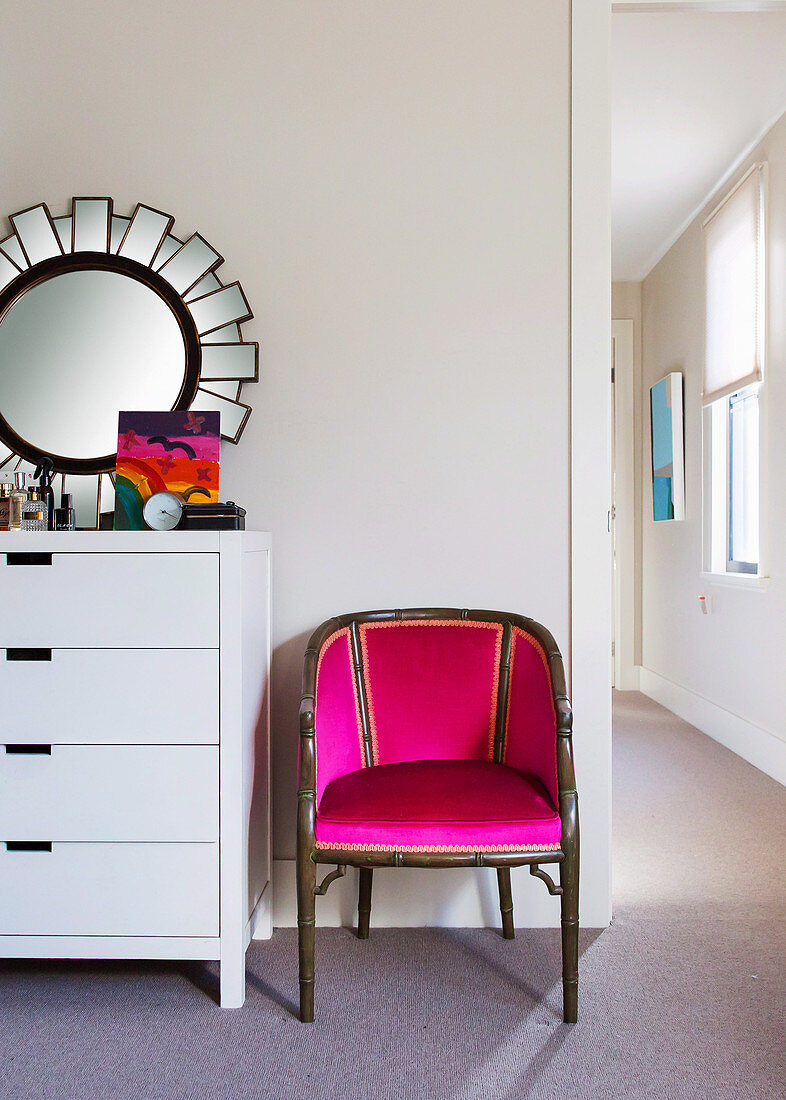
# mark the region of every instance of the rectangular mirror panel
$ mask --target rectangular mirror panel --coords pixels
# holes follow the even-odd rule
[[[76,475],[70,474],[62,475],[58,474],[53,483],[56,507],[60,502],[61,492],[71,493],[73,498],[72,503],[75,510],[77,527],[95,529],[97,525],[98,507],[98,491],[99,475]],[[104,504],[102,499],[102,510]]]
[[[72,219],[70,215],[57,217],[53,219],[54,226],[64,252],[66,254],[71,251],[72,243]]]
[[[208,334],[203,335],[200,342],[203,348],[208,344],[236,342],[241,342],[241,335],[239,325],[235,324],[231,324],[219,328]]]
[[[113,511],[115,506],[115,496],[114,485],[109,473],[100,475],[99,486],[98,511],[101,513]]]
[[[193,300],[188,304],[197,327],[197,331],[201,335],[232,322],[238,322],[249,319],[252,315],[239,283],[235,282],[202,298]]]
[[[20,459],[15,453],[7,454],[7,448],[4,444],[2,448],[2,463],[0,466],[0,474],[2,474],[2,480],[13,481],[12,473],[16,470],[22,470],[32,475],[34,467]]]
[[[127,230],[130,220],[129,218],[113,215],[111,225],[111,229],[110,252],[117,253],[118,249]]]
[[[222,257],[198,234],[194,234],[182,247],[178,252],[158,268],[161,275],[169,281],[179,294],[184,295],[208,273],[222,261]]]
[[[125,236],[118,250],[118,254],[149,266],[173,223],[174,218],[160,211],[139,204],[134,213]]]
[[[108,198],[73,198],[73,252],[84,251],[105,252],[109,251],[112,203]]]
[[[26,270],[29,265],[23,253],[18,239],[14,233],[12,235],[0,242],[0,248],[20,270]]]
[[[219,379],[232,379],[256,381],[258,377],[258,345],[254,343],[228,343],[222,344],[203,345],[202,353],[201,377],[203,381]]]
[[[221,415],[221,436],[233,442],[237,442],[251,411],[250,407],[210,392],[200,387],[192,403],[191,408],[196,411],[219,411]]]
[[[29,264],[33,265],[45,259],[64,254],[45,204],[41,204],[30,209],[11,216],[10,219]]]
[[[0,289],[4,288],[15,278],[20,274],[19,269],[8,258],[5,254],[0,253]]]
[[[236,380],[229,380],[225,381],[217,380],[212,380],[204,384],[208,385],[211,392],[230,400],[235,401],[239,400],[239,393],[242,383]]]
[[[182,242],[171,234],[168,234],[164,239],[156,255],[154,266],[157,268],[159,264],[163,264],[182,247]]]
[[[184,296],[184,300],[187,302],[194,300],[216,290],[221,289],[222,285],[215,274],[209,273],[197,282]]]

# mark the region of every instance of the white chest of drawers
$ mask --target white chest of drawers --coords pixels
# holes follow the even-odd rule
[[[0,957],[193,959],[220,960],[221,1006],[238,1007],[245,997],[245,953],[250,937],[271,935],[269,766],[270,536],[258,532],[0,533]]]

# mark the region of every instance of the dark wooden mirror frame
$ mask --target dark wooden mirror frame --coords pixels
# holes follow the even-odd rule
[[[185,361],[183,381],[172,410],[187,410],[195,397],[200,377],[201,347],[196,327],[190,312],[178,292],[156,271],[130,258],[102,252],[79,252],[54,257],[41,261],[20,274],[0,293],[0,323],[11,308],[32,288],[57,276],[78,270],[102,270],[118,273],[142,283],[165,301],[176,318],[184,341]],[[44,458],[50,458],[57,472],[76,474],[96,474],[114,471],[116,462],[116,453],[100,457],[83,459],[51,453],[33,445],[19,435],[3,416],[0,408],[0,440],[19,456],[36,466]]]
[[[169,397],[173,409],[221,412],[221,439],[227,443],[238,444],[253,410],[245,398],[245,386],[259,381],[259,343],[243,339],[241,325],[254,316],[239,282],[224,283],[217,271],[225,258],[200,234],[174,235],[175,217],[147,204],[136,203],[127,217],[117,211],[110,196],[74,196],[67,212],[54,218],[44,201],[7,216],[11,232],[0,241],[0,323],[19,297],[58,273],[90,268],[125,273],[147,287],[169,306],[183,336],[185,356]],[[78,521],[99,529],[104,485],[114,484],[115,454],[96,457],[95,450],[110,445],[108,441],[92,448],[91,457],[47,452],[45,436],[32,443],[13,425],[14,417],[2,414],[3,395],[0,391],[0,445],[0,479],[7,481],[19,469],[32,475],[40,459],[48,457],[59,477],[61,492],[73,492]],[[96,205],[83,222],[83,203]]]

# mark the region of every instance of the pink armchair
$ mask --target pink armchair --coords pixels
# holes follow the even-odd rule
[[[452,609],[413,609],[354,614],[328,620],[313,635],[306,650],[301,707],[298,806],[298,909],[301,1021],[313,1021],[315,898],[350,865],[360,868],[358,937],[368,938],[374,866],[492,866],[497,869],[503,936],[514,938],[510,867],[525,865],[561,898],[564,1020],[573,1023],[577,1019],[579,827],[571,741],[572,717],[561,656],[549,632],[532,620],[513,614]],[[318,863],[337,865],[318,887],[316,875]],[[559,886],[539,865],[560,863]]]

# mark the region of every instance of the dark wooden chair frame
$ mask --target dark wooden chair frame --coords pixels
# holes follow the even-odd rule
[[[365,939],[369,934],[373,868],[386,866],[433,867],[493,867],[497,869],[503,937],[514,939],[513,908],[510,877],[511,868],[529,864],[531,874],[544,880],[550,893],[561,897],[563,1020],[570,1024],[577,1020],[578,956],[579,821],[572,746],[572,713],[560,651],[548,630],[530,618],[493,611],[444,608],[421,608],[365,612],[332,618],[321,625],[310,638],[305,656],[301,705],[297,845],[297,880],[300,996],[300,1020],[311,1023],[314,1017],[315,898],[351,866],[359,868],[358,938]],[[422,619],[455,619],[498,623],[503,626],[494,750],[494,761],[501,762],[508,696],[512,627],[522,628],[539,642],[548,660],[556,719],[556,742],[561,844],[558,850],[511,852],[415,852],[316,848],[315,841],[316,796],[315,699],[317,663],[322,646],[335,631],[349,627],[366,762],[372,766],[370,726],[358,627],[360,623]],[[336,869],[317,886],[317,864],[336,864]],[[540,864],[560,864],[560,885],[556,885]]]

